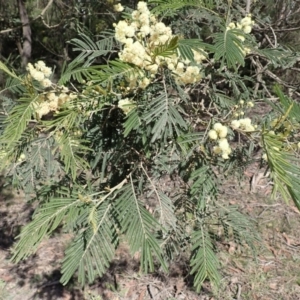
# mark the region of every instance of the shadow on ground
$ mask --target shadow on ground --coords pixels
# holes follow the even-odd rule
[[[18,264],[14,264],[9,261],[13,244],[23,225],[27,224],[33,214],[34,208],[20,195],[13,194],[9,189],[0,189],[0,280],[5,283],[5,291],[8,296],[3,299],[26,300],[81,300],[85,299],[90,300],[100,296],[104,300],[118,299],[127,300],[149,300],[154,299],[159,300],[172,298],[190,300],[205,299],[186,289],[192,286],[192,280],[189,276],[188,258],[180,257],[171,268],[169,275],[159,272],[148,275],[141,275],[138,255],[132,258],[127,247],[123,245],[117,250],[116,257],[103,277],[90,286],[82,290],[76,282],[71,282],[65,287],[59,281],[61,276],[60,271],[61,261],[63,257],[64,250],[71,238],[69,234],[59,233],[41,243],[36,253]],[[203,293],[209,294],[208,290]]]
[[[0,290],[0,300],[5,291],[7,297],[3,299],[26,300],[33,300],[41,299],[46,300],[51,299],[60,300],[79,300],[84,299],[82,292],[79,289],[73,288],[71,283],[67,288],[60,284],[59,280],[61,276],[60,271],[60,263],[68,237],[64,236],[60,238],[56,237],[50,238],[42,242],[36,254],[31,256],[26,260],[16,264],[10,263],[11,249],[23,225],[27,224],[31,217],[34,210],[32,205],[28,204],[22,196],[17,194],[12,193],[11,189],[4,185],[4,179],[0,177],[0,283],[2,282],[4,286],[4,291]]]

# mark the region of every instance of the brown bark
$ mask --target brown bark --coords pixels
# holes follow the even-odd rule
[[[31,57],[32,46],[31,29],[29,21],[29,19],[25,5],[25,0],[18,0],[18,4],[20,17],[22,25],[22,33],[23,43],[20,55],[21,55],[21,65],[24,69],[25,68],[28,62]]]

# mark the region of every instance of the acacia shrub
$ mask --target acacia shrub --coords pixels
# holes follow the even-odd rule
[[[139,252],[141,271],[151,272],[160,267],[166,271],[174,258],[184,251],[189,254],[190,272],[193,276],[195,289],[199,291],[204,280],[208,279],[218,286],[222,274],[215,240],[221,238],[234,239],[242,245],[248,244],[254,249],[259,237],[255,234],[254,223],[234,206],[221,204],[220,199],[223,185],[228,175],[239,176],[258,150],[261,154],[259,160],[269,171],[273,184],[273,195],[279,192],[287,199],[292,198],[299,209],[299,168],[297,162],[300,106],[277,85],[270,92],[270,85],[261,80],[261,59],[278,67],[289,58],[289,49],[260,49],[251,32],[256,25],[252,15],[245,15],[235,19],[235,7],[216,1],[165,1],[139,2],[135,10],[116,5],[118,21],[112,31],[104,32],[99,40],[84,34],[70,42],[79,55],[65,67],[57,84],[52,81],[53,70],[42,61],[28,64],[26,74],[18,75],[0,61],[0,67],[8,76],[5,89],[15,93],[17,100],[2,96],[1,135],[1,167],[16,188],[24,190],[29,201],[38,203],[32,220],[23,228],[12,251],[12,260],[17,262],[34,253],[42,240],[52,234],[58,227],[73,234],[74,238],[66,250],[62,265],[62,283],[67,284],[75,272],[81,285],[89,284],[105,273],[121,241],[126,240],[132,254]],[[260,118],[250,118],[252,109],[259,100],[270,104],[271,113]],[[187,16],[196,22],[186,39],[182,35],[189,31],[182,27],[182,34],[171,28]],[[209,40],[201,41],[201,22],[204,18],[210,25]],[[245,66],[251,63],[253,70],[245,74]],[[162,183],[167,176],[170,182],[169,187]],[[98,65],[99,58],[108,62]]]

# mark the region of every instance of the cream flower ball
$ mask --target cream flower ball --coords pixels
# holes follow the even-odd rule
[[[213,127],[214,130],[217,131],[221,130],[223,126],[221,123],[215,123]]]
[[[213,127],[213,128],[217,133],[220,139],[221,138],[225,138],[227,136],[228,130],[226,126],[224,126],[220,123],[215,123]]]
[[[118,106],[126,115],[136,106],[135,102],[127,98],[123,99],[118,102]]]
[[[225,152],[229,149],[230,149],[230,147],[227,139],[225,138],[223,138],[219,140],[219,146],[222,151]]]
[[[124,8],[119,2],[118,4],[114,5],[114,10],[117,12],[121,12],[125,9]]]
[[[232,128],[234,129],[238,129],[240,126],[241,125],[239,120],[233,120],[231,123]]]
[[[209,138],[212,140],[217,140],[218,139],[218,135],[216,131],[213,129],[211,129],[208,133]]]

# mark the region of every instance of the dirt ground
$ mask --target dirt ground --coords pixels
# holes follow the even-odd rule
[[[169,276],[159,273],[148,275],[140,275],[137,261],[129,256],[125,246],[121,248],[106,275],[93,285],[84,290],[78,287],[76,282],[71,282],[66,288],[59,283],[60,274],[59,268],[68,236],[64,235],[53,236],[42,243],[36,254],[25,261],[15,265],[9,261],[10,249],[21,226],[27,222],[33,210],[22,197],[12,194],[9,190],[2,189],[0,201],[0,300],[48,300],[52,299],[63,300],[75,300],[79,299],[96,300],[168,300],[214,300],[247,300],[269,300],[273,299],[296,300],[300,299],[300,213],[291,202],[287,204],[279,198],[275,200],[270,200],[271,183],[259,173],[251,169],[245,172],[245,181],[242,188],[237,188],[236,182],[228,183],[222,198],[231,204],[238,204],[241,211],[246,213],[257,221],[257,227],[263,241],[255,259],[251,252],[232,243],[223,246],[220,255],[223,277],[221,290],[215,293],[207,282],[199,295],[193,292],[191,281],[187,274],[188,264],[180,257],[171,269]],[[252,186],[249,185],[252,177]]]

